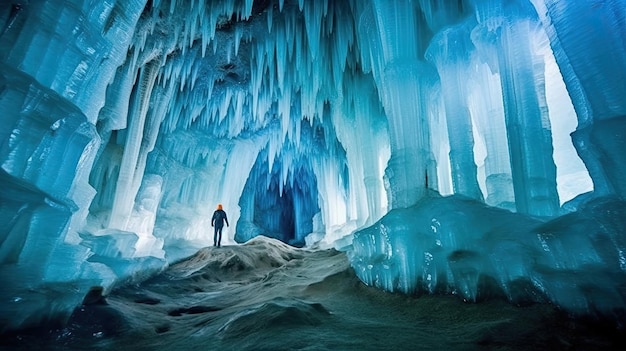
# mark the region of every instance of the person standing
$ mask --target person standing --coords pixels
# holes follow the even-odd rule
[[[223,209],[222,204],[217,204],[217,210],[213,214],[211,224],[212,227],[214,227],[214,246],[220,247],[221,245],[222,232],[223,228],[225,222],[228,227],[229,224],[226,213]]]

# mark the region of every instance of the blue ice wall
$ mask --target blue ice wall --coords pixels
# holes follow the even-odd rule
[[[625,1],[488,0],[432,1],[215,0],[198,2],[177,0],[87,1],[41,0],[0,5],[0,268],[0,277],[13,283],[0,290],[0,323],[10,329],[68,313],[92,284],[109,289],[119,282],[142,277],[211,243],[210,217],[217,203],[223,204],[236,228],[227,228],[223,244],[232,244],[269,230],[294,243],[350,247],[351,233],[368,232],[388,211],[392,217],[419,204],[422,218],[441,217],[439,210],[422,201],[441,201],[430,190],[449,197],[450,226],[462,232],[458,242],[482,244],[491,216],[534,224],[542,252],[511,257],[520,261],[515,275],[554,302],[578,311],[591,311],[604,296],[618,307],[623,296],[609,283],[623,281],[623,243],[623,226],[610,215],[620,213],[626,192],[625,53]],[[506,262],[508,251],[492,246],[500,240],[487,240],[489,249],[451,245],[437,271],[491,277],[511,299],[516,290],[502,274],[481,270],[490,254]],[[369,235],[355,235],[353,265],[385,258],[413,273],[420,255],[404,261],[403,248],[414,250],[421,240],[403,231],[418,224],[412,216],[401,216],[404,221],[385,234],[402,243],[399,251],[385,249],[372,257],[357,248]],[[590,244],[605,251],[549,261],[550,253],[577,253]],[[441,290],[463,292],[470,299],[479,291],[460,281]],[[569,240],[552,242],[540,235],[542,222]],[[505,237],[504,248],[538,244],[526,234],[523,239]],[[585,224],[586,236],[576,227],[553,225],[563,218]],[[608,279],[574,280],[572,274],[591,278],[593,271]],[[579,221],[589,210],[606,214]],[[560,296],[550,281],[573,293]],[[474,198],[473,206],[454,200],[462,196]],[[601,234],[590,230],[597,221]]]

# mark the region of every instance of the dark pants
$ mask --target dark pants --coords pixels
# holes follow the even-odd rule
[[[223,226],[215,226],[214,229],[214,246],[218,246],[219,247],[221,246],[222,232]]]

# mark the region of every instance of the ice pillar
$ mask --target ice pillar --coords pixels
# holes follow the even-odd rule
[[[460,24],[443,30],[434,36],[425,56],[434,63],[438,70],[440,79],[446,119],[450,149],[450,159],[454,192],[480,200],[483,198],[477,179],[477,169],[473,149],[474,143],[472,122],[468,106],[467,79],[469,75],[469,57],[474,49],[470,39],[470,33],[466,25]]]
[[[626,195],[626,163],[623,158],[626,147],[626,74],[625,68],[626,62],[626,0],[564,2],[553,0],[532,0],[544,25],[565,83],[578,117],[578,126],[572,137],[577,151],[584,162],[593,180],[594,190],[597,194],[617,193],[622,197]]]
[[[545,96],[545,82],[543,58],[535,53],[533,39],[538,36],[535,31],[542,30],[536,21],[533,7],[524,2],[508,4],[506,10],[493,1],[478,1],[476,6],[479,25],[491,34],[482,37],[497,47],[497,61],[491,63],[499,73],[502,90],[516,207],[519,212],[542,216],[551,216],[557,213],[559,206],[558,194],[556,188],[556,167],[552,157],[553,149],[547,102]]]
[[[124,146],[124,152],[121,163],[109,225],[112,228],[126,230],[131,215],[135,199],[142,179],[148,152],[152,150],[159,126],[151,126],[151,122],[154,118],[153,114],[146,123],[149,103],[159,66],[154,62],[150,62],[143,67],[138,74],[138,82],[131,96],[131,105],[128,115],[129,123]]]
[[[495,206],[515,211],[515,203],[506,128],[505,123],[501,89],[499,76],[491,72],[488,66],[475,55],[472,67],[475,67],[470,74],[473,78],[470,84],[469,106],[473,119],[476,124],[477,133],[484,143],[486,151],[486,155],[484,160],[486,193],[485,201],[488,205]]]
[[[371,224],[378,220],[383,214],[382,204],[384,197],[382,180],[381,176],[383,172],[380,161],[386,158],[386,154],[389,150],[389,143],[386,132],[387,128],[383,121],[384,115],[379,106],[379,102],[373,99],[376,94],[375,88],[370,81],[362,78],[357,81],[360,86],[370,87],[369,90],[360,91],[360,94],[354,96],[355,100],[355,117],[357,134],[359,139],[366,139],[359,142],[359,147],[363,164],[363,179],[367,196],[368,216],[366,224]]]
[[[389,145],[385,115],[379,100],[372,76],[353,72],[344,75],[341,97],[333,103],[333,125],[336,131],[338,139],[345,148],[349,175],[350,193],[349,202],[354,209],[350,214],[352,219],[358,221],[357,225],[372,224],[383,215],[383,207],[386,203],[384,191],[383,178],[384,170],[382,164],[386,163],[388,159]]]
[[[410,206],[417,202],[425,193],[427,165],[430,152],[427,132],[428,128],[425,110],[425,95],[432,82],[432,68],[420,59],[420,25],[415,4],[407,1],[374,1],[371,8],[366,8],[360,18],[359,31],[369,41],[374,41],[368,54],[371,58],[374,75],[388,119],[391,153],[386,172],[389,208],[398,208]]]

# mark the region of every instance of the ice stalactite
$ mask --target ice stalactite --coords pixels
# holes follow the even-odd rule
[[[150,139],[155,139],[158,126],[154,127],[150,126],[150,121],[146,121],[149,106],[148,106],[158,70],[158,66],[154,63],[149,63],[142,68],[138,74],[137,83],[131,97],[130,108],[128,112],[129,124],[125,134],[124,150],[117,181],[116,190],[108,226],[117,229],[126,230],[129,218],[132,212],[132,206],[143,177],[147,153],[151,151]],[[146,135],[144,129],[152,130],[154,136]]]

